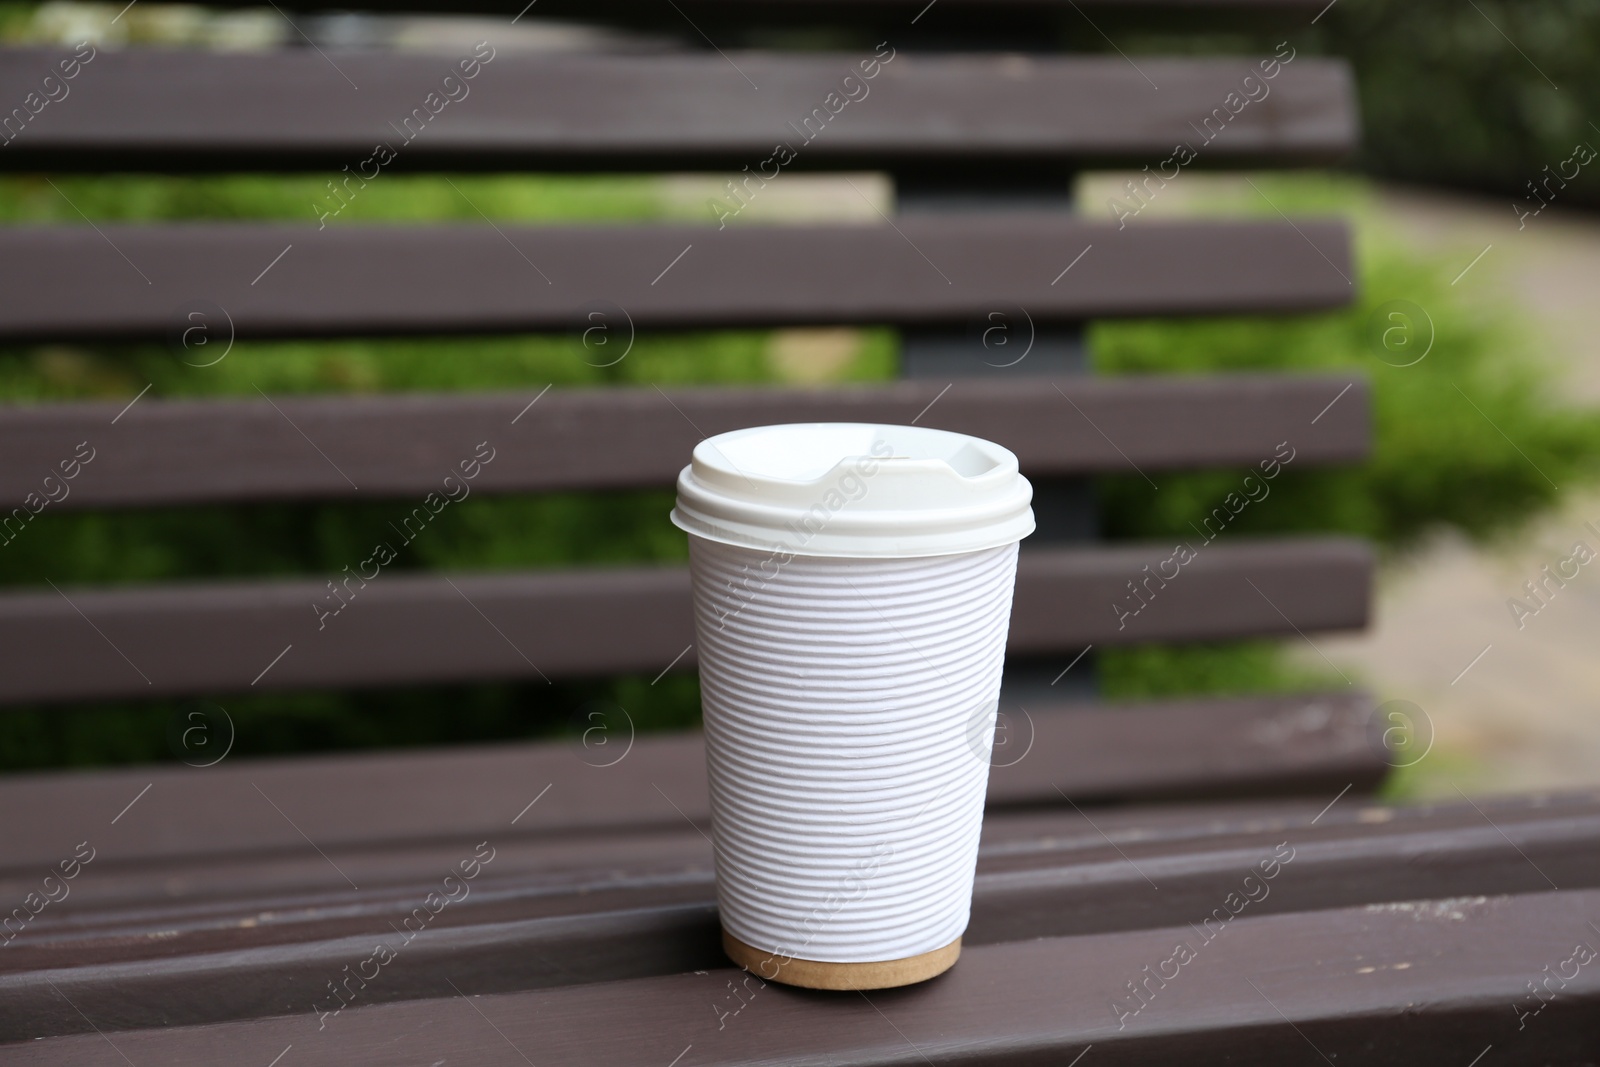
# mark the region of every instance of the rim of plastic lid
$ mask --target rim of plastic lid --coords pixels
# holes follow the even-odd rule
[[[700,441],[677,480],[678,498],[670,519],[682,530],[711,541],[784,555],[866,558],[910,558],[975,551],[1014,543],[1034,531],[1030,486],[1011,450],[981,438],[932,428],[874,423],[795,423],[745,428]]]

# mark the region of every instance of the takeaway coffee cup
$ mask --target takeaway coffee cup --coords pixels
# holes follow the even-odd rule
[[[1031,489],[1011,451],[981,439],[921,427],[845,423],[765,426],[722,434],[699,443],[680,475],[673,523],[688,532],[723,942],[729,957],[762,978],[815,988],[874,989],[919,982],[953,966],[967,924],[1019,540],[1032,532]]]

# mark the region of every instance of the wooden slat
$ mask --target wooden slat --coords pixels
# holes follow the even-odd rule
[[[748,26],[795,22],[857,25],[870,19],[892,17],[903,27],[926,5],[915,0],[674,0],[700,26],[703,20]],[[451,13],[479,12],[511,19],[520,14],[525,23],[541,18],[612,23],[641,27],[687,29],[681,16],[672,24],[650,0],[544,0],[528,11],[515,0],[466,0]],[[1235,15],[1248,18],[1247,25],[1260,25],[1271,17],[1302,16],[1308,20],[1326,5],[1315,0],[1077,0],[1077,6],[1094,12],[1097,18],[1114,17],[1119,13],[1172,16],[1186,13],[1205,16]],[[940,8],[991,18],[1072,10],[1069,0],[941,0]],[[339,10],[405,13],[438,13],[438,0],[349,0]],[[209,6],[224,8],[250,6],[247,0],[226,0]]]
[[[1342,306],[1354,298],[1347,229],[1339,222],[1178,222],[1117,227],[1106,222],[1022,213],[905,216],[897,225],[729,226],[676,225],[587,227],[387,226],[333,227],[188,223],[164,227],[111,225],[0,229],[0,259],[29,266],[10,279],[10,296],[0,307],[0,339],[166,338],[180,334],[194,308],[209,309],[212,345],[232,336],[501,332],[524,330],[579,330],[589,309],[610,306],[614,345],[634,328],[755,326],[815,323],[963,323],[998,312],[1038,322],[1099,316],[1304,311]],[[209,363],[222,350],[209,346],[185,357]],[[1061,272],[1092,244],[1092,250],[1065,276]]]
[[[0,677],[0,700],[10,702],[236,692],[249,688],[296,689],[660,671],[694,661],[688,574],[683,568],[656,568],[460,576],[378,573],[336,616],[320,616],[340,603],[320,580],[258,581],[12,594],[0,598],[0,646],[8,650],[8,668]],[[1362,627],[1369,614],[1372,556],[1365,544],[1349,539],[1219,540],[1209,546],[1194,538],[1199,554],[1136,615],[1127,585],[1175,554],[1172,546],[1035,550],[1022,555],[1008,649],[1023,654],[1074,654],[1085,645],[1216,639]]]
[[[1593,945],[1592,917],[1600,908],[1600,890],[1478,896],[1275,915],[1243,913],[1208,943],[1193,925],[971,946],[948,976],[919,986],[862,997],[816,995],[752,981],[741,997],[729,990],[743,973],[726,969],[554,989],[356,1006],[320,1023],[308,1004],[281,1017],[196,1027],[79,1034],[7,1046],[7,1063],[41,1065],[266,1063],[292,1046],[298,1063],[360,1065],[458,1060],[487,1065],[539,1064],[664,1063],[693,1052],[696,1064],[904,1064],[918,1060],[957,1065],[1067,1062],[1090,1046],[1107,1063],[1184,1063],[1467,1062],[1495,1045],[1515,1063],[1584,1063],[1593,1047],[1600,978],[1593,966],[1577,968],[1551,1001],[1529,1000],[1528,983],[1573,957],[1575,941]],[[1119,1016],[1114,1005],[1139,1005],[1126,987],[1171,958],[1178,943],[1190,944],[1192,957],[1158,984],[1137,1014]],[[471,991],[471,975],[440,962],[440,975]],[[1529,1009],[1544,1008],[1519,1029],[1518,1005]]]
[[[304,852],[304,832],[333,855],[394,845],[487,836],[661,832],[709,822],[710,807],[699,735],[648,735],[629,740],[630,728],[621,718],[609,727],[605,751],[560,742],[267,760],[229,760],[213,768],[167,767],[14,775],[0,779],[0,809],[35,812],[8,829],[0,876],[54,864],[61,849],[91,833],[107,861],[154,865],[252,852]],[[1361,693],[1120,705],[1106,708],[1034,706],[1025,715],[1010,707],[1015,739],[1027,752],[992,770],[988,800],[993,807],[1063,804],[1060,791],[1083,802],[1172,796],[1325,793],[1369,789],[1382,778],[1388,757],[1371,726],[1371,698]],[[112,834],[97,831],[138,797]],[[536,795],[539,804],[511,824]]]
[[[1027,815],[989,815],[980,852],[967,945],[1160,927],[1209,915],[1250,866],[1288,842],[1294,851],[1250,916],[1432,897],[1542,891],[1545,875],[1571,890],[1600,884],[1600,801],[1592,795],[1519,799],[1412,809],[1312,802],[1096,812],[1094,821],[1072,811]],[[374,888],[372,853],[341,858],[341,868],[365,888],[353,891],[325,866],[318,892],[215,901],[216,883],[258,870],[232,859],[161,865],[163,879],[188,897],[96,914],[81,898],[69,920],[43,913],[0,955],[0,1032],[38,1036],[86,1031],[82,1018],[49,987],[50,981],[104,1028],[191,1025],[295,1010],[325,994],[322,973],[371,952],[370,939],[387,934],[460,856],[436,847],[411,857],[413,880]],[[475,994],[725,968],[717,950],[710,844],[688,829],[653,841],[635,837],[594,846],[593,838],[496,845],[493,864],[367,997],[370,1003],[450,994],[439,972],[446,966]],[[77,883],[83,888],[140,877],[138,869],[100,867]],[[582,852],[588,867],[554,872]],[[649,944],[611,950],[648,930]]]
[[[1345,538],[1215,541],[1209,548],[1198,536],[1183,542],[1199,553],[1168,586],[1144,585],[1147,575],[1164,569],[1158,564],[1174,557],[1174,545],[1031,552],[1020,565],[1008,651],[1055,655],[1091,642],[1112,645],[1294,634],[1299,631],[1361,629],[1369,619],[1373,558],[1365,542]],[[1150,601],[1138,614],[1125,617],[1120,612],[1134,608],[1139,598],[1128,593],[1127,582],[1136,580]]]
[[[424,497],[485,440],[496,451],[469,488],[486,493],[670,487],[703,432],[708,435],[753,425],[808,421],[910,422],[966,433],[999,442],[1018,454],[1025,474],[1038,477],[1248,465],[1293,451],[1292,468],[1360,460],[1370,451],[1370,397],[1366,381],[1358,377],[1240,375],[1202,378],[1065,379],[1052,388],[1030,381],[969,379],[948,383],[903,382],[848,389],[590,389],[454,395],[179,401],[84,403],[0,408],[0,500],[22,502],[51,470],[89,444],[94,458],[51,509],[317,498]]]
[[[247,169],[324,168],[381,178],[380,164],[362,165],[383,141],[398,155],[392,166],[533,169],[759,170],[781,140],[793,146],[793,167],[877,168],[986,157],[1021,165],[1105,158],[1158,162],[1189,141],[1206,161],[1334,159],[1355,147],[1356,117],[1350,73],[1344,62],[1301,55],[1263,86],[1269,94],[1231,117],[1223,102],[1258,65],[1257,58],[1144,58],[1135,69],[1120,57],[998,56],[898,53],[869,81],[859,81],[859,65],[874,53],[783,53],[732,50],[653,54],[497,54],[469,81],[442,82],[456,71],[456,54],[294,49],[255,54],[139,49],[99,52],[70,84],[70,96],[41,114],[0,155],[0,167],[15,169]],[[20,102],[69,49],[7,51],[0,60],[0,98]],[[431,117],[424,98],[448,91],[460,98]],[[1196,129],[1213,108],[1222,109],[1214,142]],[[848,91],[861,98],[832,116],[825,98]],[[816,110],[812,136],[802,124]],[[410,135],[402,123],[417,109]]]
[[[648,811],[638,825],[568,832],[559,823],[530,811],[515,827],[464,824],[456,837],[415,839],[377,831],[371,841],[351,847],[333,846],[341,868],[361,887],[353,891],[317,852],[267,842],[258,850],[142,857],[126,850],[96,856],[94,863],[105,876],[75,882],[72,909],[46,909],[0,958],[1,971],[26,948],[67,941],[101,942],[94,959],[136,958],[152,947],[130,944],[124,935],[156,923],[183,936],[208,931],[255,931],[253,945],[347,932],[344,921],[390,911],[442,868],[454,864],[466,837],[493,835],[497,858],[470,906],[496,916],[500,907],[527,908],[532,897],[642,900],[654,906],[676,903],[678,888],[701,902],[711,882],[711,846],[700,831],[706,828],[704,811],[696,823],[656,824]],[[990,806],[984,823],[983,848],[998,857],[1026,856],[1047,839],[1049,849],[1101,847],[1096,825],[1118,842],[1188,841],[1229,831],[1265,832],[1306,823],[1328,805],[1325,795],[1095,807],[1093,826],[1062,804],[1024,808]],[[1350,791],[1318,825],[1352,821],[1373,802]],[[0,871],[0,892],[25,897],[36,865]],[[1507,811],[1540,804],[1553,816],[1550,797],[1516,801]],[[1395,817],[1426,816],[1430,808],[1400,808]],[[257,913],[257,924],[243,927],[237,917]],[[1486,802],[1497,821],[1502,809]],[[598,903],[577,910],[605,910]]]
[[[529,816],[532,827],[476,827],[450,840],[377,840],[331,851],[357,890],[310,847],[161,857],[97,854],[93,876],[74,883],[71,908],[47,908],[0,955],[0,974],[39,969],[56,953],[74,951],[87,964],[184,954],[320,940],[376,929],[406,913],[438,873],[462,858],[463,842],[493,839],[494,864],[444,925],[463,925],[710,902],[712,847],[700,829],[685,823],[570,834]],[[1363,892],[1418,896],[1537,889],[1545,885],[1530,864],[1501,865],[1504,838],[1486,839],[1479,832],[1506,826],[1543,871],[1570,887],[1594,883],[1596,858],[1567,846],[1600,831],[1600,797],[1595,792],[1481,799],[1468,804],[1384,806],[1342,788],[1311,797],[1094,807],[1092,819],[1061,804],[1023,809],[990,806],[985,818],[979,865],[980,890],[984,897],[1029,892],[1031,870],[1077,868],[1077,889],[1047,878],[1056,903],[1039,932],[1058,935],[1155,925],[1182,890],[1174,881],[1198,855],[1235,858],[1241,841],[1318,842],[1321,872],[1365,885]],[[1161,868],[1173,895],[1104,897],[1094,888],[1141,880],[1133,867],[1104,861],[1117,848]],[[981,916],[969,936],[981,942],[1027,937],[1030,923],[1008,911]],[[1293,910],[1338,903],[1319,876],[1271,906]],[[1437,851],[1403,871],[1385,871],[1381,863],[1427,839]],[[0,891],[20,899],[33,889],[34,868],[18,868],[0,876]],[[152,929],[169,933],[160,943],[143,936]],[[1086,904],[1067,906],[1078,889]]]

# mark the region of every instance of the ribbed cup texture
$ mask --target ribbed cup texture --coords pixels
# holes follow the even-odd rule
[[[966,929],[1017,559],[1016,544],[964,554],[915,559],[779,558],[690,536],[691,558],[721,920],[725,930],[756,949],[823,962],[873,962],[911,957],[949,944]]]

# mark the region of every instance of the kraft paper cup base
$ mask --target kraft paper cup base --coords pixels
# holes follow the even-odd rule
[[[886,989],[918,983],[939,975],[952,967],[960,955],[961,937],[943,947],[914,956],[890,961],[855,963],[824,962],[781,956],[752,947],[724,930],[722,934],[723,949],[729,958],[762,979],[812,989],[848,991]]]

